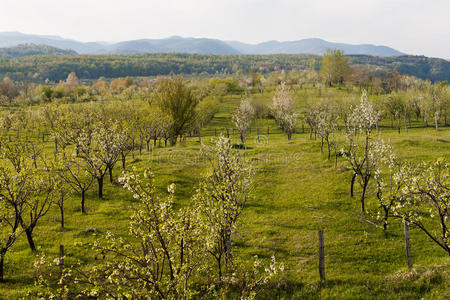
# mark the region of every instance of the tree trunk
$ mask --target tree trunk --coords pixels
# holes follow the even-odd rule
[[[60,206],[59,205],[61,220],[61,228],[64,228],[64,208],[62,202]]]
[[[125,170],[126,168],[126,157],[123,152],[121,153],[122,169]]]
[[[170,144],[172,147],[176,145],[177,141],[177,136],[175,136],[171,135],[169,139],[170,140]]]
[[[334,168],[336,169],[337,168],[337,164],[338,158],[337,150],[335,148],[334,153],[334,159],[335,157],[334,164]]]
[[[365,195],[367,188],[368,183],[369,181],[369,177],[365,176],[367,177],[364,177],[363,189],[361,197],[361,212],[365,212]]]
[[[354,195],[354,185],[356,178],[357,174],[355,172],[352,176],[351,183],[350,192],[350,196],[353,197]]]
[[[408,133],[408,131],[407,118],[405,114],[404,119],[404,124],[406,133]]]
[[[230,266],[232,261],[231,244],[231,231],[230,229],[226,229],[225,232],[225,239],[224,243],[225,249],[225,266],[228,267]]]
[[[438,130],[438,125],[439,121],[438,123],[439,117],[438,119],[438,114],[435,114],[435,129]]]
[[[0,256],[0,282],[4,282],[4,258],[5,254],[3,252]]]
[[[108,170],[110,182],[113,183],[113,168],[111,167],[109,167]]]
[[[323,152],[323,148],[324,140],[322,136],[321,141],[321,147],[320,150],[322,154]]]
[[[389,210],[385,208],[384,207],[385,216],[384,214],[383,223],[383,231],[386,232],[387,228],[387,222],[389,214]]]
[[[332,160],[331,159],[331,153],[330,144],[327,138],[326,140],[328,152],[328,161]]]
[[[26,230],[25,231],[30,248],[32,252],[36,252],[36,249],[34,241],[32,235],[32,230],[28,229]]]
[[[61,228],[64,228],[64,198],[65,196],[64,191],[61,191],[60,198],[58,205],[60,210],[61,222]]]
[[[150,140],[147,140],[146,143],[146,147],[148,153],[150,150]]]
[[[98,178],[97,177],[98,185],[98,198],[101,199],[103,198],[103,176]]]
[[[85,192],[83,189],[81,192],[81,210],[82,214],[86,214],[85,207]]]

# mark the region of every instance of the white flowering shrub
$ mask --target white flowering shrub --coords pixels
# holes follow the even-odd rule
[[[346,148],[341,150],[341,155],[347,162],[352,169],[353,173],[351,181],[350,191],[350,195],[353,196],[354,190],[354,183],[357,179],[362,189],[360,201],[361,201],[361,211],[365,212],[365,197],[370,179],[374,177],[377,169],[391,158],[392,153],[392,149],[390,145],[385,143],[383,139],[371,140],[366,139],[367,143],[358,141],[353,135],[349,134],[348,137],[349,144]]]
[[[350,131],[354,133],[358,132],[365,135],[367,137],[369,137],[372,131],[376,126],[379,120],[380,120],[381,114],[368,99],[367,91],[363,91],[359,105],[352,107],[350,115],[348,117],[347,123],[347,127]]]
[[[272,100],[272,102],[269,108],[270,112],[274,116],[275,120],[279,126],[286,134],[289,140],[290,140],[295,130],[295,128],[298,118],[296,111],[296,106],[295,101],[291,95],[284,82],[282,82],[277,88]]]
[[[406,182],[399,190],[400,196],[392,207],[393,215],[413,224],[419,228],[433,241],[450,255],[450,231],[449,226],[450,204],[450,166],[449,162],[443,159],[438,159],[434,163],[430,164],[423,163],[415,167],[400,168],[393,178],[405,178]]]
[[[371,134],[377,123],[381,115],[368,100],[367,93],[363,91],[360,104],[352,108],[346,124],[346,130],[347,144],[346,148],[341,150],[341,154],[348,163],[353,171],[350,187],[350,194],[353,198],[354,192],[354,183],[357,178],[362,187],[361,202],[361,211],[365,212],[365,202],[364,202],[368,184],[379,164],[386,160],[390,156],[389,151],[391,147],[387,145],[381,140],[372,140]]]
[[[200,183],[194,197],[195,206],[199,208],[199,211],[206,234],[206,245],[208,250],[217,262],[219,277],[221,280],[223,272],[223,268],[230,266],[232,259],[232,244],[231,246],[232,235],[236,228],[236,222],[241,214],[247,199],[249,190],[251,186],[251,181],[253,170],[233,149],[229,139],[222,136],[218,138],[213,147],[203,147],[203,153],[209,162],[210,172]]]
[[[238,106],[232,116],[232,120],[240,135],[241,143],[244,144],[249,131],[250,130],[251,122],[254,117],[255,112],[253,107],[249,99],[243,99]]]

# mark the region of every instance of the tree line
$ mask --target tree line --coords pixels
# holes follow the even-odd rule
[[[0,77],[8,76],[15,81],[41,83],[47,80],[57,82],[64,79],[68,73],[75,71],[82,79],[96,79],[103,76],[108,78],[167,75],[172,74],[198,75],[205,74],[212,76],[219,74],[235,74],[255,72],[268,73],[275,71],[299,71],[304,70],[314,61],[318,62],[318,69],[322,57],[313,55],[211,55],[189,54],[158,53],[156,54],[126,55],[74,55],[70,56],[42,55],[13,58],[0,58]],[[450,63],[442,59],[415,56],[381,57],[358,55],[346,56],[353,68],[362,73],[381,78],[387,77],[393,72],[417,77],[434,81],[450,81]]]

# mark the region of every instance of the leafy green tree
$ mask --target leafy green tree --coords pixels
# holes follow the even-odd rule
[[[327,85],[331,86],[333,83],[336,84],[342,85],[346,77],[350,71],[348,60],[343,54],[343,51],[335,49],[336,50],[328,50],[323,56],[321,66],[320,73],[323,79]]]
[[[166,113],[170,117],[172,121],[169,134],[169,139],[172,146],[176,145],[178,137],[186,132],[186,131],[195,120],[195,108],[198,102],[198,101],[188,86],[185,85],[180,77],[176,77],[172,79],[163,80],[159,85],[155,92],[155,96],[158,104],[162,112]]]

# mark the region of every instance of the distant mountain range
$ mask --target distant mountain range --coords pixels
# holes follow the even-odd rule
[[[46,45],[26,44],[21,44],[16,46],[5,48],[0,48],[0,58],[14,58],[26,56],[41,55],[54,55],[58,56],[69,55],[77,55],[77,52],[70,50],[64,50],[51,46]]]
[[[378,46],[369,44],[355,45],[329,42],[321,39],[315,38],[284,42],[272,41],[256,44],[250,44],[234,41],[223,41],[215,39],[203,38],[185,38],[177,36],[161,39],[143,39],[119,42],[117,43],[95,42],[82,42],[55,36],[25,34],[17,32],[0,32],[0,47],[12,47],[23,44],[30,44],[45,45],[75,51],[80,54],[132,54],[155,53],[186,53],[209,54],[310,54],[321,55],[329,49],[338,49],[343,50],[346,55],[398,56],[405,54],[387,46]]]

